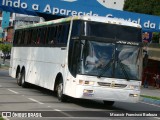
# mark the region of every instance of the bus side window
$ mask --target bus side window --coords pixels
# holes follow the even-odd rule
[[[64,25],[60,25],[56,27],[56,29],[55,36],[58,44],[67,44],[68,37],[69,29],[69,24],[62,24]]]
[[[48,44],[56,44],[56,40],[55,36],[56,28],[55,26],[52,26],[49,31],[49,35]]]
[[[55,36],[57,40],[58,44],[61,44],[62,34],[63,27],[64,26],[61,25],[57,26],[56,30],[57,32],[56,31]]]
[[[29,34],[28,30],[25,30],[24,33],[24,45],[27,45],[28,37],[28,32]]]
[[[81,34],[85,34],[80,32],[82,32],[82,28],[81,30],[83,24],[82,23],[81,21],[76,20],[74,21],[73,22],[72,31],[71,36],[79,36]]]
[[[58,28],[59,30],[59,25],[58,25],[54,27],[53,37],[54,41],[54,44],[57,44],[58,40],[57,35],[58,37],[58,31],[59,33]]]
[[[35,37],[36,41],[35,44],[38,45],[40,44],[40,38],[41,40],[40,36],[41,38],[41,33],[42,29],[40,28],[41,29],[37,29],[36,38]]]
[[[32,43],[30,44],[34,45],[38,43],[36,43],[37,41],[37,34],[38,30],[37,32],[38,29],[33,29],[32,36],[31,41],[32,39]]]
[[[40,34],[40,44],[44,45],[45,43],[46,31],[47,28],[42,28]]]
[[[18,39],[17,44],[20,45],[21,43],[21,39],[22,31],[19,31],[19,33],[17,37],[17,41]]]
[[[18,39],[19,31],[15,31],[15,33],[13,43],[15,45],[17,45],[18,41]]]
[[[46,44],[46,40],[47,36],[46,37],[48,29],[46,26],[44,29],[43,39],[44,39],[43,43]]]
[[[68,37],[69,29],[69,24],[65,25],[64,24],[61,34],[61,38],[60,43],[67,44]]]
[[[23,45],[24,43],[24,33],[25,35],[24,29],[21,34],[21,40],[20,44]]]
[[[51,27],[49,27],[47,28],[46,37],[46,44],[49,44],[49,36]]]
[[[27,39],[27,45],[31,45],[31,44],[32,40],[31,42],[32,38],[31,40],[32,36],[32,31],[34,30],[29,30],[28,33],[28,39],[27,37],[28,41]]]

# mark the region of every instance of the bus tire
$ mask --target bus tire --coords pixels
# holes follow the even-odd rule
[[[106,101],[104,100],[103,102],[105,106],[113,106],[114,102],[115,101]]]
[[[62,79],[57,85],[57,94],[58,100],[62,102],[66,102],[67,100],[67,96],[63,94],[63,84]]]
[[[17,83],[20,87],[22,85],[21,80],[22,82],[21,78],[22,79],[21,73],[19,71],[17,74]]]
[[[25,81],[25,71],[22,71],[21,78],[21,84],[23,88],[26,88],[27,87],[27,83]]]

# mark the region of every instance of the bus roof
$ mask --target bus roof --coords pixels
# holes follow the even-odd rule
[[[75,17],[70,17],[58,19],[44,22],[33,24],[21,26],[17,27],[17,29],[22,29],[35,27],[39,27],[48,25],[52,25],[53,24],[67,22],[73,20],[83,20],[90,21],[99,22],[113,24],[117,24],[127,26],[136,27],[141,28],[141,25],[131,22],[116,18],[101,17],[99,16],[73,16]]]

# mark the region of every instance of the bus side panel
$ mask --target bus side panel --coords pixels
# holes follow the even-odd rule
[[[17,66],[13,63],[14,61],[13,56],[14,58],[13,52],[14,54],[14,47],[12,47],[11,52],[10,64],[9,71],[9,75],[14,78],[16,77],[16,73],[17,67],[14,66]]]
[[[54,85],[54,81],[58,73],[63,73],[62,65],[65,64],[66,58],[66,50],[61,50],[61,48],[59,47],[55,48],[57,47],[16,47],[15,49],[14,47],[13,61],[13,65],[15,69],[18,65],[22,68],[24,65],[25,69],[25,73],[26,71],[25,78],[26,82],[28,82],[45,88],[53,90]],[[14,69],[11,73],[15,74],[15,70]]]
[[[72,76],[69,71],[67,67],[66,69],[66,74],[67,76],[65,81],[65,85],[64,88],[65,86],[64,90],[64,94],[69,95],[67,96],[75,97],[76,95],[77,79]]]

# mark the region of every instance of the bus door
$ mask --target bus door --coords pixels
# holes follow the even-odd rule
[[[68,73],[67,78],[65,91],[69,92],[68,91],[72,92],[72,91],[76,90],[76,76],[79,69],[79,67],[78,67],[80,63],[80,49],[81,51],[80,41],[78,40],[73,40],[73,45],[70,46],[73,48],[69,48],[72,50],[68,51],[72,53],[69,53],[69,59],[70,57],[69,61],[70,59],[69,64],[69,69],[70,73]]]

